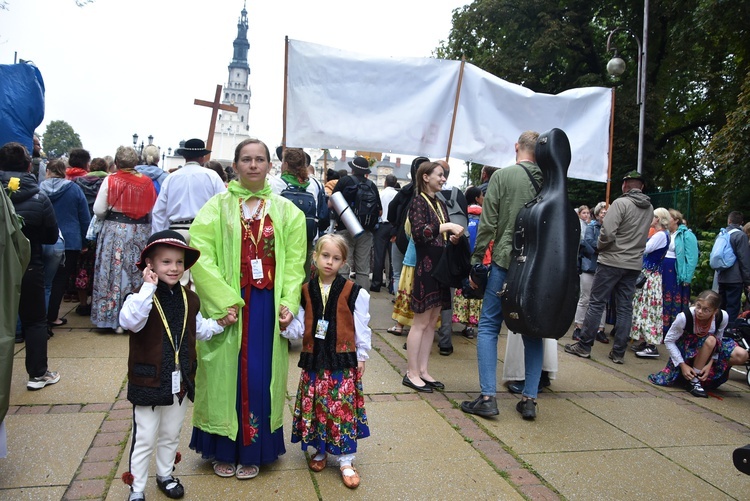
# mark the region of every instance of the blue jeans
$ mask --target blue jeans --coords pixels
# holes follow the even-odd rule
[[[495,397],[497,382],[497,346],[499,333],[502,325],[503,319],[501,301],[496,292],[501,290],[506,278],[507,270],[492,263],[487,282],[477,333],[477,355],[481,395]]]
[[[524,346],[525,378],[525,385],[522,394],[529,398],[536,399],[538,393],[538,389],[542,371],[542,367],[544,355],[544,339],[531,337],[522,335]]]
[[[591,290],[590,300],[582,328],[580,344],[590,353],[608,299],[613,292],[615,298],[616,320],[612,352],[616,355],[621,357],[625,354],[632,324],[633,304],[633,299],[635,292],[635,283],[641,271],[613,267],[598,263]]]
[[[45,308],[48,307],[50,298],[53,280],[63,262],[65,254],[65,240],[60,236],[55,244],[46,244],[42,245],[42,251],[44,262],[43,270],[44,278],[45,300]]]

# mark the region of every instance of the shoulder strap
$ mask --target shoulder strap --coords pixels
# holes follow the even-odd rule
[[[694,329],[693,325],[694,319],[689,307],[686,307],[683,311],[684,314],[686,319],[686,322],[684,331],[689,334],[693,334],[694,333],[693,329]]]
[[[536,181],[531,173],[527,167],[520,163],[516,164],[520,166],[524,169],[524,170],[528,176],[535,190],[537,195],[539,194],[541,188],[537,181]]]

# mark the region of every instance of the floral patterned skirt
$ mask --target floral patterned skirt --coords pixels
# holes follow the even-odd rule
[[[690,285],[678,282],[675,267],[676,259],[672,258],[664,258],[662,262],[662,279],[663,301],[663,333],[666,334],[677,316],[680,313],[690,306],[690,297],[691,289]]]
[[[91,321],[97,328],[117,328],[119,324],[119,313],[126,295],[134,291],[142,282],[142,271],[135,267],[151,233],[151,224],[129,224],[108,220],[104,220],[97,242],[91,309]]]
[[[324,451],[334,455],[353,454],[357,449],[357,440],[370,435],[364,404],[364,396],[360,373],[356,368],[337,371],[324,370],[312,371],[302,370],[293,414],[291,443],[301,442],[302,450],[307,450],[307,446],[313,446],[319,453]]]
[[[461,289],[456,289],[453,301],[453,323],[460,323],[475,327],[478,326],[483,300],[481,299],[470,299],[463,297]]]
[[[642,272],[646,275],[647,279],[642,289],[636,291],[633,301],[633,312],[631,332],[631,338],[636,340],[644,339],[647,343],[656,345],[662,342],[663,335],[662,306],[663,302],[662,297],[662,275],[657,271],[653,271],[645,269]]]
[[[414,266],[403,265],[401,274],[398,286],[398,290],[393,311],[392,318],[401,325],[411,326],[414,318],[414,313],[411,308],[411,298],[414,276]]]
[[[702,385],[708,389],[715,389],[728,380],[728,365],[732,352],[737,345],[733,339],[723,337],[721,345],[714,350],[718,350],[718,359],[713,362],[708,378]],[[676,343],[682,354],[685,361],[692,365],[693,360],[704,343],[707,336],[701,337],[693,335],[683,335]],[[659,372],[648,376],[649,381],[656,385],[665,386],[670,386],[674,384],[679,380],[684,381],[680,368],[675,366],[670,358],[665,368]]]

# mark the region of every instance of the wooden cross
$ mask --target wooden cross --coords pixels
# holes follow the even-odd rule
[[[221,98],[222,86],[217,84],[215,97],[213,102],[197,99],[194,100],[194,104],[197,105],[204,106],[212,108],[212,113],[208,137],[206,144],[206,149],[211,150],[214,135],[218,112],[220,110],[228,111],[237,113],[238,107],[231,105],[225,105],[220,103]],[[206,160],[210,160],[210,154],[206,156]]]

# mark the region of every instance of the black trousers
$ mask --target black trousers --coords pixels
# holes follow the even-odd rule
[[[383,278],[386,256],[390,259],[390,237],[392,226],[389,222],[380,223],[378,228],[374,233],[373,243],[374,259],[372,273],[371,289],[378,289],[383,286]],[[386,280],[386,286],[389,282],[389,276]],[[390,266],[389,271],[390,274]]]
[[[65,264],[60,266],[57,271],[53,280],[50,294],[50,298],[47,313],[47,321],[52,322],[56,321],[59,315],[59,311],[62,300],[70,282],[70,278],[75,272],[80,254],[80,250],[65,250]]]
[[[46,315],[43,267],[30,265],[24,274],[22,281],[19,308],[19,315],[25,339],[26,351],[25,365],[29,377],[41,377],[47,372],[47,347],[48,337]]]

